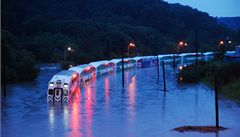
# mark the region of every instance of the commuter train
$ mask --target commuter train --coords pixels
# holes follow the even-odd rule
[[[76,71],[69,70],[66,70],[62,71],[53,76],[48,85],[48,92],[47,101],[54,102],[69,102],[67,101],[71,98],[72,92],[74,92],[76,88],[78,88],[80,82],[79,79],[80,76],[79,75]]]
[[[47,101],[52,102],[68,102],[74,93],[75,89],[85,84],[86,81],[90,81],[102,75],[113,72],[116,72],[122,69],[122,59],[113,59],[109,61],[107,60],[92,62],[88,64],[80,65],[72,67],[67,70],[62,71],[53,76],[48,85],[47,97]],[[183,65],[195,60],[197,54],[193,53],[183,53],[181,54],[167,54],[155,56],[145,56],[130,58],[124,58],[123,62],[124,68],[125,69],[138,68],[142,68],[155,66],[157,65],[157,61],[161,62],[162,61],[169,63],[173,62],[173,60],[175,60],[177,64]],[[198,53],[199,58],[197,59],[202,59],[207,61],[212,58],[213,58],[214,53],[212,52],[208,52],[204,53]]]

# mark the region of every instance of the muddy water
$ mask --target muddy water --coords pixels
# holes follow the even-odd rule
[[[160,74],[160,78],[157,77],[157,72],[156,68],[140,69],[127,71],[125,74],[125,87],[122,89],[121,80],[121,73],[114,73],[109,75],[105,75],[94,80],[78,90],[71,102],[64,104],[53,103],[48,103],[46,97],[47,83],[53,75],[59,71],[58,69],[42,69],[39,77],[36,81],[11,85],[8,85],[8,97],[2,100],[2,116],[1,129],[2,137],[158,137],[170,137],[179,136],[188,137],[192,136],[197,137],[237,137],[240,133],[240,107],[233,102],[221,98],[219,103],[220,119],[220,125],[230,129],[217,133],[179,133],[171,130],[176,127],[186,125],[215,125],[214,96],[214,92],[202,83],[194,84],[180,84],[175,81],[175,74],[171,67],[166,67],[167,89],[166,97],[163,93],[162,74]]]

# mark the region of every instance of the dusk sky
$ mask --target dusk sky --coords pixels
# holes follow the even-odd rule
[[[201,11],[209,13],[209,15],[216,17],[233,17],[240,16],[240,9],[239,4],[240,6],[240,0],[164,0],[170,3],[179,3],[183,5],[187,5],[197,9]]]

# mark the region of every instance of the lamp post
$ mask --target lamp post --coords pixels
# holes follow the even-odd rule
[[[179,54],[179,50],[182,48],[183,48],[189,44],[185,43],[187,42],[181,41],[178,43],[177,50],[177,54]]]
[[[220,53],[220,59],[223,60],[225,51],[225,42],[222,40],[220,40],[218,46]]]
[[[180,50],[180,49],[186,47],[188,44],[186,42],[182,41],[180,41],[177,46],[176,52],[178,57],[178,55]],[[176,64],[175,53],[173,56],[173,66],[175,69]]]
[[[195,50],[196,54],[195,63],[197,67],[198,65],[198,51],[199,47],[198,42],[198,31],[195,31]]]
[[[122,87],[124,87],[124,47],[122,45],[121,49],[121,53],[122,63],[121,62],[122,70]]]
[[[66,56],[67,52],[73,52],[74,51],[70,46],[66,49],[68,50],[64,50],[64,61],[66,61]]]
[[[130,43],[128,46],[128,56],[129,58],[129,53],[130,47],[135,47],[137,46],[133,43]]]

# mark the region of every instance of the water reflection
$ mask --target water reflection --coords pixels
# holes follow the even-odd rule
[[[106,112],[110,111],[109,110],[109,77],[105,77],[105,104]]]
[[[49,127],[51,136],[54,136],[54,127],[55,117],[54,112],[54,108],[50,103],[49,108],[49,119],[48,117],[49,121]]]
[[[134,109],[135,103],[135,98],[136,84],[136,76],[135,76],[131,78],[131,82],[128,87],[129,97],[129,102],[131,109]]]
[[[85,125],[86,137],[92,137],[92,125],[93,109],[95,108],[93,108],[95,100],[95,85],[88,84],[86,87],[85,96],[86,97],[85,104],[85,113],[86,111]]]
[[[163,124],[165,122],[165,118],[166,108],[166,96],[163,96],[162,101],[162,118]]]
[[[72,99],[67,104],[55,103],[50,103],[49,108],[46,108],[47,104],[45,97],[47,88],[46,87],[47,82],[55,72],[47,75],[43,72],[38,80],[40,84],[38,88],[31,86],[26,86],[22,84],[15,85],[10,89],[5,106],[3,107],[2,120],[2,126],[3,136],[10,137],[16,137],[20,136],[29,137],[40,137],[44,136],[55,137],[99,137],[118,136],[116,137],[135,136],[141,137],[150,136],[183,136],[186,134],[180,134],[170,131],[175,127],[188,124],[195,125],[211,125],[215,122],[214,103],[214,92],[205,86],[198,84],[191,84],[187,85],[181,84],[177,84],[173,76],[167,73],[168,86],[171,91],[165,96],[158,92],[162,89],[162,83],[155,82],[156,74],[156,68],[138,69],[136,74],[132,71],[126,71],[126,79],[125,88],[122,88],[121,81],[121,72],[117,73],[113,73],[114,75],[99,78],[95,81],[90,82],[76,92]],[[220,108],[221,124],[231,129],[215,134],[206,134],[196,133],[196,136],[205,136],[212,137],[216,135],[232,137],[240,134],[239,116],[240,112],[239,106],[219,100]],[[171,69],[166,67],[166,72]],[[163,78],[160,73],[160,80]]]
[[[80,90],[77,88],[73,97],[72,96],[72,100],[69,104],[70,109],[71,109],[69,125],[70,129],[70,133],[69,133],[68,137],[81,137],[82,135],[81,131],[80,133],[82,121],[81,120],[81,113],[82,109],[81,104],[81,99],[82,99]],[[66,125],[68,125],[66,121],[68,121],[68,108],[66,107],[64,107],[64,120],[67,120],[64,122],[65,127],[69,127]]]
[[[136,76],[133,76],[131,79],[131,81],[129,85],[128,86],[129,105],[130,106],[129,113],[131,122],[134,122],[135,116],[135,104],[136,94],[135,96],[136,92],[135,94],[136,90]]]

